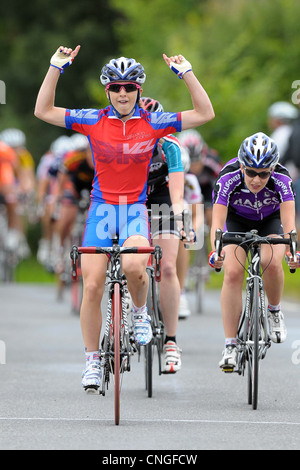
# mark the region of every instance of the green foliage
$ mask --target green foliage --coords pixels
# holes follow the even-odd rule
[[[299,79],[300,59],[298,48],[300,41],[300,29],[298,23],[300,4],[298,0],[168,0],[89,0],[61,5],[59,1],[33,0],[27,4],[20,0],[0,3],[0,35],[1,39],[0,60],[1,66],[0,79],[6,82],[6,105],[0,105],[0,130],[8,125],[19,126],[28,134],[28,144],[37,161],[52,140],[63,131],[42,122],[32,116],[38,90],[48,67],[50,57],[60,44],[75,47],[79,43],[82,48],[73,66],[62,75],[57,91],[56,102],[59,106],[72,107],[104,107],[107,103],[103,88],[99,84],[99,73],[102,65],[112,57],[123,55],[135,58],[144,64],[147,76],[143,92],[160,100],[166,110],[175,111],[189,109],[191,105],[189,94],[180,80],[168,70],[162,58],[164,52],[168,55],[182,53],[193,64],[193,69],[210,96],[216,113],[216,118],[201,128],[201,132],[209,144],[217,149],[225,161],[235,155],[242,139],[249,134],[258,130],[269,131],[267,124],[267,109],[272,102],[279,100],[291,100],[293,81]]]
[[[201,128],[201,132],[210,145],[218,150],[225,161],[235,156],[242,140],[248,135],[259,130],[269,132],[267,125],[267,109],[272,102],[279,100],[291,100],[293,81],[299,78],[300,57],[298,51],[300,32],[298,20],[300,13],[300,3],[296,0],[227,0],[187,1],[175,0],[171,2],[162,0],[143,1],[129,0],[125,3],[120,0],[113,0],[113,4],[122,10],[127,19],[123,19],[116,24],[121,44],[121,50],[138,58],[145,66],[147,74],[147,81],[144,87],[144,94],[156,97],[161,101],[166,109],[174,111],[188,109],[190,105],[189,95],[176,78],[169,76],[160,57],[164,51],[168,55],[181,53],[191,61],[195,73],[207,91],[213,103],[216,115],[215,119]]]
[[[52,0],[48,3],[44,0],[33,0],[27,3],[20,0],[14,0],[10,2],[0,2],[0,35],[1,39],[0,60],[1,66],[0,79],[6,83],[6,105],[0,107],[0,130],[9,126],[19,126],[27,133],[28,146],[36,160],[48,149],[50,142],[64,131],[42,122],[33,116],[34,107],[38,91],[49,65],[50,58],[59,46],[63,45],[74,48],[77,44],[81,44],[81,50],[71,70],[67,70],[61,77],[57,89],[56,102],[59,106],[75,108],[98,106],[93,90],[97,86],[102,90],[99,80],[99,73],[106,57],[118,53],[118,44],[112,26],[114,20],[119,14],[113,10],[107,0],[88,0],[63,4],[57,0]]]

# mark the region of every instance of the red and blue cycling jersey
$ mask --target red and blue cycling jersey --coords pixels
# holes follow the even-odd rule
[[[115,116],[111,106],[104,109],[66,109],[65,122],[67,128],[86,135],[89,140],[93,155],[95,170],[91,195],[92,200],[96,202],[116,205],[120,204],[120,198],[128,204],[140,203],[145,204],[147,197],[147,184],[148,174],[153,152],[160,138],[181,131],[181,113],[150,113],[136,106],[133,116],[125,122]]]

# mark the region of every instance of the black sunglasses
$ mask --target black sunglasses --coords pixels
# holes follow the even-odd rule
[[[244,168],[244,170],[247,176],[251,178],[256,178],[254,177],[258,176],[262,179],[266,179],[269,178],[272,172],[270,171],[264,171],[259,173],[253,170],[246,168]]]
[[[108,90],[112,92],[119,93],[122,87],[123,88],[124,88],[126,93],[128,93],[136,91],[140,89],[140,87],[138,84],[134,83],[111,83],[106,86],[106,90]]]

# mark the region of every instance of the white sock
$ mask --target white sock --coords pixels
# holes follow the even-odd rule
[[[279,311],[281,307],[280,303],[277,305],[268,304],[268,310],[271,311]]]
[[[132,306],[132,310],[134,314],[142,314],[147,313],[147,308],[146,304],[141,307],[136,307],[133,302]]]
[[[85,352],[86,362],[87,366],[90,362],[100,362],[100,354],[99,350],[97,351],[91,351]]]
[[[230,345],[234,345],[235,347],[237,344],[237,339],[235,338],[225,338],[225,347]]]

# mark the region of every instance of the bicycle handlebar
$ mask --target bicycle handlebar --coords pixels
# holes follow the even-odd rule
[[[154,254],[155,250],[155,247],[147,247],[143,246],[139,247],[118,247],[120,246],[114,247],[100,247],[94,246],[92,247],[77,247],[78,250],[78,254],[111,254],[115,253],[126,254],[124,253],[131,254],[135,253],[144,254]]]
[[[71,250],[70,255],[72,262],[72,279],[77,281],[77,264],[78,258],[80,254],[102,254],[111,255],[115,254],[119,255],[124,254],[153,254],[155,258],[155,278],[158,283],[161,279],[161,266],[162,250],[160,246],[154,246],[156,247],[148,246],[122,247],[118,246],[120,245],[109,247],[99,247],[95,246],[89,247],[78,247],[74,245]]]
[[[259,245],[266,244],[271,245],[269,244],[275,245],[276,244],[289,245],[291,253],[295,261],[297,257],[296,253],[297,247],[297,232],[294,230],[288,233],[289,238],[262,237],[257,234],[257,231],[254,230],[249,232],[242,233],[224,232],[220,229],[216,229],[216,234],[215,240],[216,256],[215,258],[216,262],[221,253],[223,244],[223,240],[227,244],[231,244],[240,245],[246,242],[253,243]],[[290,269],[290,273],[295,273],[295,269]],[[220,268],[216,269],[216,271],[219,272]]]

